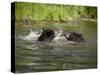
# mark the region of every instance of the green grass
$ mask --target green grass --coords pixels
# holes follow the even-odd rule
[[[50,4],[34,3],[18,2],[16,2],[15,5],[15,9],[16,19],[15,17],[16,21],[21,21],[25,20],[30,21],[30,20],[35,21],[44,21],[42,20],[49,21],[60,21],[58,22],[66,21],[72,19],[78,19],[83,18],[96,19],[97,17],[97,9],[96,7],[80,6],[70,5],[66,5]]]

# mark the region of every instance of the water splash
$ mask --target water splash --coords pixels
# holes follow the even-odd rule
[[[40,35],[42,31],[43,30],[37,31],[33,31],[31,29],[29,34],[24,36],[20,35],[19,38],[23,40],[33,41],[31,40],[34,40],[35,42]]]
[[[66,39],[63,35],[62,37],[63,33],[63,31],[61,30],[57,31],[55,31],[55,35],[57,36],[53,39],[53,41],[58,42],[62,42],[66,41]]]

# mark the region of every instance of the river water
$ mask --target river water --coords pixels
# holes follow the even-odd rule
[[[68,70],[86,69],[96,68],[97,66],[97,24],[96,22],[86,21],[69,21],[65,23],[49,22],[36,22],[31,24],[27,24],[16,22],[16,35],[15,33],[16,39],[15,37],[16,45],[15,52],[16,68],[16,72],[18,73],[33,72],[50,71]],[[85,43],[74,43],[67,40],[66,39],[66,38],[61,35],[59,37],[59,35],[53,40],[49,43],[45,42],[46,43],[37,41],[37,39],[40,35],[43,27],[47,28],[51,28],[57,31],[61,30],[64,32],[70,32],[74,31],[82,34],[86,41]],[[61,32],[57,33],[60,34],[60,33]]]

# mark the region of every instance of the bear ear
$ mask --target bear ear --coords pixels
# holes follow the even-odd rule
[[[79,34],[79,36],[82,36],[82,34]]]
[[[43,26],[42,30],[44,31],[45,29]]]

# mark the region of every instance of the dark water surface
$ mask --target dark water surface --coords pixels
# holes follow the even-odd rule
[[[16,50],[15,48],[16,52],[16,72],[18,73],[29,72],[46,71],[66,70],[83,69],[96,68],[97,66],[97,24],[96,22],[84,21],[71,21],[64,23],[46,22],[42,22],[30,24],[18,23],[16,23]],[[39,33],[35,34],[33,34],[41,30],[42,27],[55,29],[56,30],[62,30],[68,32],[74,31],[82,34],[86,41],[85,43],[72,43],[66,40],[63,36],[59,36],[52,41],[51,43],[47,43],[37,42],[36,40],[40,34]]]

